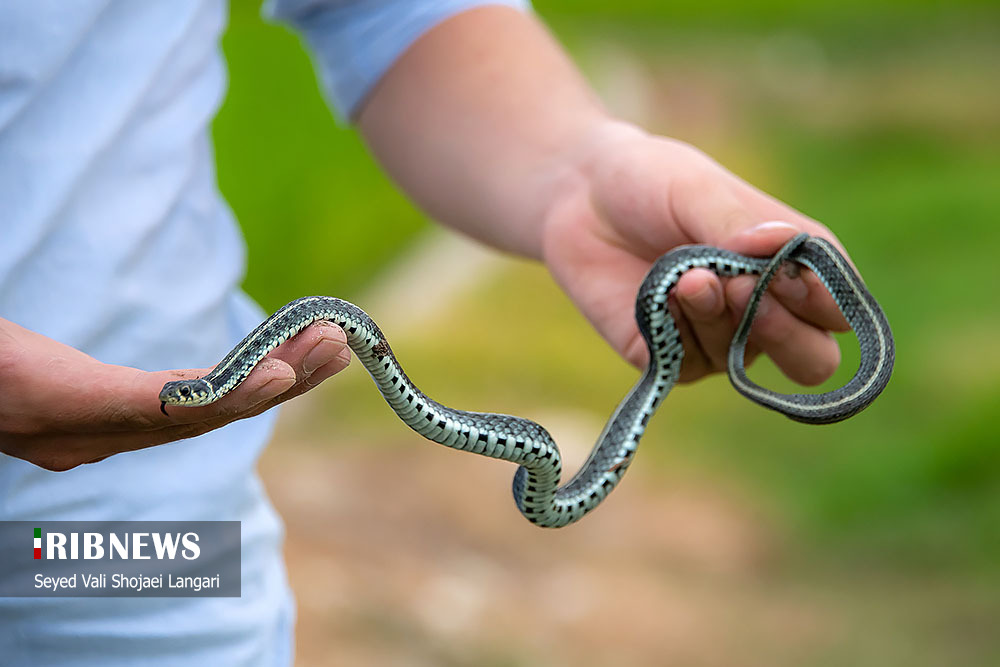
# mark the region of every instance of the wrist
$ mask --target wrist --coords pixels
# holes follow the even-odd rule
[[[537,229],[535,252],[529,253],[549,265],[552,253],[551,246],[565,238],[567,225],[599,224],[599,216],[590,215],[599,205],[595,197],[606,177],[609,162],[633,151],[632,147],[649,138],[648,134],[637,126],[606,115],[601,115],[579,129],[557,155],[545,180],[549,186],[544,190]],[[596,229],[588,231],[601,233]]]

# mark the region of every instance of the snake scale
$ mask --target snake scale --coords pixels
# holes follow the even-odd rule
[[[614,411],[581,469],[561,487],[562,463],[558,447],[547,431],[535,422],[515,416],[465,411],[447,407],[429,398],[408,379],[377,324],[359,307],[335,297],[317,296],[299,298],[282,307],[250,333],[207,375],[198,379],[167,382],[160,393],[161,409],[166,405],[193,406],[212,403],[237,387],[269,352],[313,322],[326,319],[345,329],[349,347],[368,371],[387,402],[402,421],[426,439],[454,448],[518,464],[512,488],[517,507],[530,522],[545,527],[560,527],[576,521],[596,507],[613,490],[628,469],[650,418],[678,379],[684,354],[681,338],[667,304],[669,294],[684,272],[699,266],[725,277],[749,274],[760,275],[730,348],[727,366],[732,385],[743,395],[796,421],[817,424],[833,423],[851,417],[872,403],[889,381],[894,361],[894,342],[886,317],[853,268],[828,240],[800,233],[771,258],[755,258],[705,245],[679,246],[656,260],[639,288],[636,301],[636,321],[649,350],[649,363],[639,380]],[[794,261],[813,271],[826,287],[858,338],[862,358],[857,373],[844,387],[821,394],[780,394],[756,385],[747,378],[744,366],[744,350],[761,297],[784,261]]]

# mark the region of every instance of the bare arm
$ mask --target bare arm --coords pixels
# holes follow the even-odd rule
[[[692,146],[667,138],[652,136],[609,115],[557,43],[534,17],[503,6],[470,10],[440,24],[416,42],[387,73],[360,112],[359,125],[376,156],[399,184],[436,219],[499,248],[543,260],[559,283],[607,340],[632,363],[643,364],[646,353],[632,315],[635,290],[652,261],[666,250],[684,243],[709,243],[752,254],[770,254],[798,230],[833,238],[825,227],[748,185]],[[778,279],[774,286],[778,299],[767,297],[753,332],[749,354],[766,351],[791,378],[811,385],[827,378],[839,364],[839,350],[827,330],[844,330],[845,322],[815,277],[808,273],[802,280]],[[677,288],[677,303],[687,355],[682,376],[687,381],[724,368],[725,351],[754,281],[746,277],[722,281],[708,271],[689,271]]]
[[[439,25],[412,47],[384,77],[360,115],[360,127],[376,156],[414,199],[436,218],[494,246],[541,259],[542,255],[542,223],[555,196],[578,179],[575,151],[580,150],[580,141],[609,118],[572,63],[539,23],[518,11],[503,7],[487,7],[469,11]]]

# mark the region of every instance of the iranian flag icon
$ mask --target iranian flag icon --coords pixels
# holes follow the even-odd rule
[[[34,559],[41,559],[41,528],[34,528]]]

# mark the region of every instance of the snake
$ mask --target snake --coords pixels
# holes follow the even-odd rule
[[[162,406],[201,406],[215,402],[236,388],[269,352],[315,321],[326,320],[342,328],[353,353],[368,371],[381,394],[400,420],[423,437],[444,446],[518,464],[512,486],[516,506],[528,521],[542,527],[560,527],[575,522],[599,505],[615,488],[631,464],[649,420],[679,379],[684,352],[679,329],[667,301],[671,291],[685,272],[700,266],[723,278],[748,274],[759,276],[735,333],[727,357],[727,372],[734,389],[751,400],[801,423],[830,424],[852,417],[872,403],[889,382],[894,362],[894,340],[885,314],[853,267],[830,241],[803,233],[795,236],[771,257],[752,257],[707,245],[680,245],[655,260],[638,289],[634,316],[650,356],[645,371],[613,412],[581,469],[563,485],[561,452],[550,434],[538,423],[518,416],[468,411],[448,407],[426,396],[407,376],[375,321],[358,306],[333,296],[304,296],[285,305],[254,329],[205,377],[166,382],[159,396]],[[761,387],[746,377],[745,350],[751,327],[767,286],[786,261],[807,267],[819,278],[857,337],[860,350],[860,364],[853,378],[840,388],[823,393],[783,394]]]

